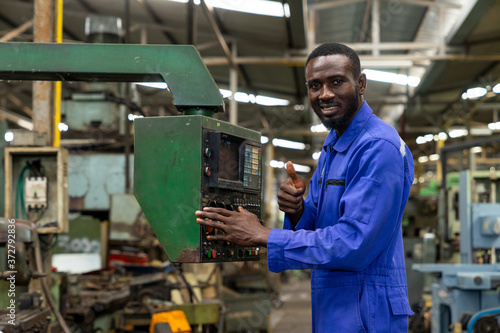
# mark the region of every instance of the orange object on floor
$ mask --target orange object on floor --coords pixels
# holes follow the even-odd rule
[[[191,328],[188,322],[184,312],[180,310],[174,310],[176,311],[171,311],[159,313],[154,314],[152,317],[149,332],[154,333],[155,325],[162,323],[168,323],[170,326],[170,330],[174,333],[191,333]]]

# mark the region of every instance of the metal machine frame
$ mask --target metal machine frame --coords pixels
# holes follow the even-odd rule
[[[68,44],[46,43],[0,43],[0,53],[2,57],[0,64],[0,79],[11,80],[87,81],[128,82],[166,82],[174,98],[174,104],[179,110],[188,111],[192,109],[210,113],[223,111],[223,104],[222,97],[212,77],[208,71],[195,47],[182,45],[143,45],[121,44]]]

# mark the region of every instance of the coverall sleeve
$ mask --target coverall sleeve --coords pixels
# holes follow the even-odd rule
[[[315,230],[315,225],[318,202],[318,190],[321,174],[320,167],[318,167],[312,177],[309,184],[309,192],[307,196],[304,200],[304,210],[302,215],[300,219],[294,229],[293,228],[288,214],[285,214],[284,220],[283,229],[288,230],[298,230],[302,229],[309,230]],[[323,165],[325,156],[321,156],[318,162],[318,166]]]
[[[326,211],[317,214],[335,215],[339,217],[338,221],[332,221],[331,226],[314,230],[286,230],[272,229],[268,239],[268,262],[270,271],[277,272],[289,269],[298,269],[315,268],[337,270],[362,271],[379,256],[395,235],[398,227],[400,212],[403,200],[405,164],[401,153],[394,145],[384,140],[375,140],[364,144],[354,153],[347,170],[346,187],[340,198],[329,200],[329,191],[325,191],[323,204]],[[338,215],[328,212],[339,209]]]

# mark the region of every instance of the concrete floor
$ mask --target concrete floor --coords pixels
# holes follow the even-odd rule
[[[293,281],[282,284],[280,294],[280,299],[284,304],[279,308],[271,310],[271,329],[270,333],[280,333],[301,332],[306,333],[312,331],[311,320],[311,314],[310,279],[306,279],[296,282]]]

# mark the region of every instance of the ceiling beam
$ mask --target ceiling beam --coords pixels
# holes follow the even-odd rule
[[[398,54],[394,55],[381,55],[376,57],[360,55],[361,65],[364,67],[376,67],[393,68],[410,67],[414,65],[411,62],[405,65],[402,63],[394,63],[394,61],[407,61],[416,63],[428,60],[433,61],[439,60],[458,61],[468,62],[471,61],[500,61],[500,54],[488,55],[419,55]],[[287,56],[277,57],[238,57],[233,59],[233,62],[239,65],[272,65],[295,66],[304,66],[307,58],[304,56],[293,57]],[[207,66],[217,66],[228,65],[228,60],[224,57],[204,57],[203,60]],[[368,63],[370,65],[363,64],[363,62]]]
[[[5,42],[9,41],[18,36],[33,26],[33,20],[29,20],[20,26],[14,29],[0,38],[0,42]]]
[[[143,5],[150,17],[153,18],[154,22],[160,25],[164,25],[163,21],[154,10],[148,2],[147,0],[138,0],[139,3]],[[168,32],[164,30],[163,29],[163,34],[171,43],[175,44],[179,44],[178,42],[173,35]]]
[[[212,29],[215,34],[218,41],[230,66],[236,69],[237,65],[233,62],[233,57],[229,48],[221,31],[221,29],[216,21],[213,7],[207,5],[205,1],[201,0],[201,5],[204,12],[207,18]]]
[[[85,0],[77,0],[77,1],[81,6],[85,8],[86,11],[91,13],[96,14],[98,13],[96,9],[92,6]]]

